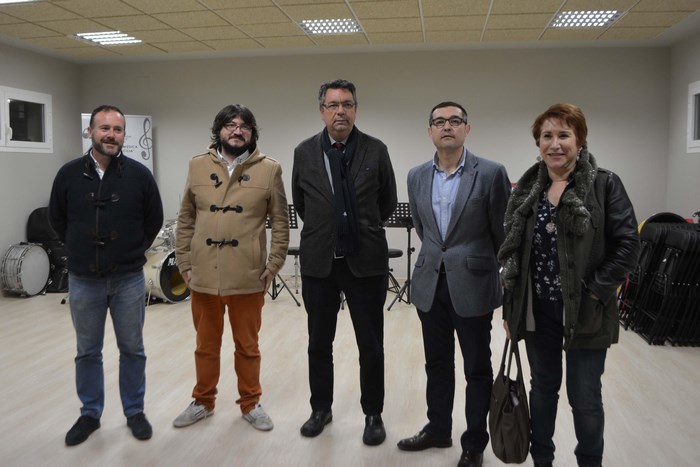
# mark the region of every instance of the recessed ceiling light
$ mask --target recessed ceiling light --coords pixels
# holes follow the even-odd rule
[[[620,17],[620,13],[616,10],[600,11],[593,10],[591,11],[566,11],[562,12],[553,19],[549,25],[550,28],[578,28],[601,27],[605,27],[610,25]]]
[[[343,19],[324,19],[302,20],[299,24],[307,34],[347,34],[360,32],[362,31],[358,23],[354,19],[347,18]]]
[[[114,45],[135,44],[140,43],[143,41],[119,31],[108,31],[105,32],[79,33],[75,35],[79,38],[87,40],[100,45]]]

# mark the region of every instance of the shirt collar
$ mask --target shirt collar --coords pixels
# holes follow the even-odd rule
[[[88,153],[94,162],[97,163],[97,161],[93,154],[93,149],[91,148]],[[117,158],[121,156],[122,155],[122,151],[120,149],[120,152],[113,158]]]
[[[93,152],[92,147],[89,151],[90,156],[93,161],[95,169],[101,180],[105,174],[105,170],[102,169],[101,166],[96,159],[93,154]],[[115,159],[119,158],[121,156],[122,152],[121,151],[113,158]]]
[[[233,162],[234,165],[242,163],[251,155],[247,149],[244,153],[236,157]],[[220,150],[220,148],[217,148],[217,154],[222,161],[226,164],[228,165],[228,161],[224,158]]]
[[[454,173],[459,173],[463,172],[466,160],[466,148],[463,147],[463,151],[457,168]],[[438,166],[438,156],[436,152],[433,158],[432,164],[435,171],[440,172],[445,172]]]
[[[344,139],[346,140],[338,141],[334,140],[334,138],[329,134],[330,145],[332,146],[336,143],[338,143],[338,142],[343,144],[346,145],[348,138]]]

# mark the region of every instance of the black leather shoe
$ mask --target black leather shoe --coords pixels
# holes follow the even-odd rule
[[[551,462],[535,462],[534,465],[534,467],[553,467],[553,463]]]
[[[332,410],[327,411],[313,411],[310,417],[303,425],[300,430],[301,434],[306,437],[316,437],[324,430],[325,426],[332,421]]]
[[[398,442],[397,445],[400,450],[407,451],[421,451],[426,449],[435,447],[438,448],[448,448],[452,446],[452,438],[437,438],[422,430],[412,437],[403,439]]]
[[[65,439],[65,444],[69,446],[77,445],[83,442],[96,430],[101,427],[99,419],[84,415],[81,415],[76,422],[67,433]]]
[[[483,452],[468,451],[464,451],[458,463],[458,467],[482,467],[483,459]]]
[[[144,413],[141,412],[127,418],[127,426],[131,428],[132,433],[135,438],[141,440],[149,440],[152,436],[152,427],[146,418]]]
[[[386,433],[381,415],[367,415],[365,419],[365,427],[363,435],[363,443],[371,446],[375,446],[383,443],[386,438]]]

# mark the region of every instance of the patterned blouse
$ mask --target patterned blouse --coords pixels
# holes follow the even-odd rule
[[[532,248],[531,261],[532,280],[535,293],[539,300],[554,301],[563,301],[560,278],[560,267],[558,255],[556,226],[556,206],[551,205],[547,197],[547,189],[545,189],[538,205],[536,222]]]

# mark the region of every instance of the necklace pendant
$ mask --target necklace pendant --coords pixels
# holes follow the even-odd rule
[[[553,222],[551,221],[547,223],[545,227],[548,234],[556,233],[557,229],[556,224]]]

